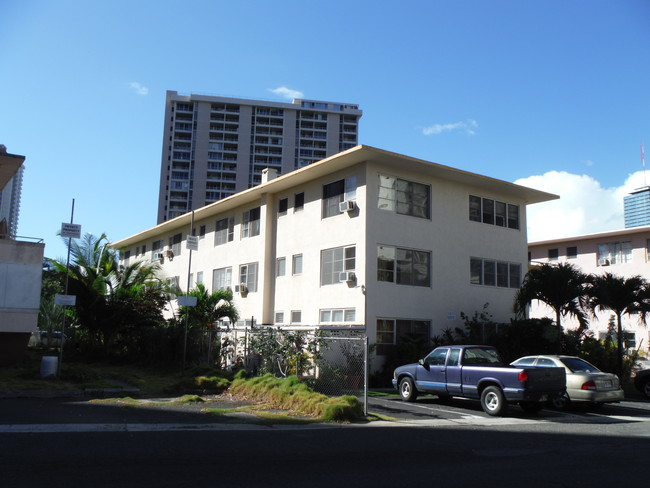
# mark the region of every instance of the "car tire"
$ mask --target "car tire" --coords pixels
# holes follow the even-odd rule
[[[481,407],[488,415],[495,416],[503,415],[507,411],[508,405],[505,400],[502,390],[497,386],[488,386],[482,391],[480,399]]]
[[[650,378],[644,381],[641,385],[640,391],[645,397],[650,398]]]
[[[410,378],[406,377],[400,381],[399,386],[399,392],[401,397],[403,401],[410,402],[414,402],[417,398],[418,393],[413,382]]]
[[[520,402],[520,406],[525,413],[530,414],[537,414],[542,408],[542,403],[540,402]]]
[[[560,393],[562,394],[557,395],[550,400],[550,403],[552,407],[558,410],[566,410],[569,406],[571,402],[570,398],[566,392]]]

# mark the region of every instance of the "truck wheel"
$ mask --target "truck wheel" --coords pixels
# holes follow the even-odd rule
[[[504,414],[508,406],[505,400],[502,390],[496,386],[488,386],[482,392],[480,400],[482,408],[488,415],[497,416]]]
[[[530,401],[532,402],[520,402],[520,406],[525,413],[530,414],[535,414],[539,412],[542,408],[542,404],[539,402]]]
[[[410,402],[414,402],[416,399],[418,394],[413,382],[410,378],[406,377],[400,381],[399,386],[399,392],[401,397],[403,401]]]

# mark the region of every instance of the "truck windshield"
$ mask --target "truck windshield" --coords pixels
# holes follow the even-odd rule
[[[487,348],[468,348],[464,350],[463,359],[463,365],[488,366],[498,366],[502,364],[500,357],[495,349]]]

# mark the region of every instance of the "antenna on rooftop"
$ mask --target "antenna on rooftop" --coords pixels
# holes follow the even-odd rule
[[[646,173],[645,160],[644,149],[644,145],[645,144],[641,143],[640,148],[641,161],[642,163],[643,171],[644,187],[646,187],[647,186],[646,181]]]

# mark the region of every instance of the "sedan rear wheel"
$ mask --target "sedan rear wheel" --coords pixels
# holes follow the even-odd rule
[[[563,393],[559,394],[552,398],[551,403],[553,407],[559,410],[564,410],[568,408],[570,404],[570,399],[567,393],[563,392]]]
[[[650,379],[649,379],[642,385],[641,392],[642,394],[648,398],[650,398]]]

